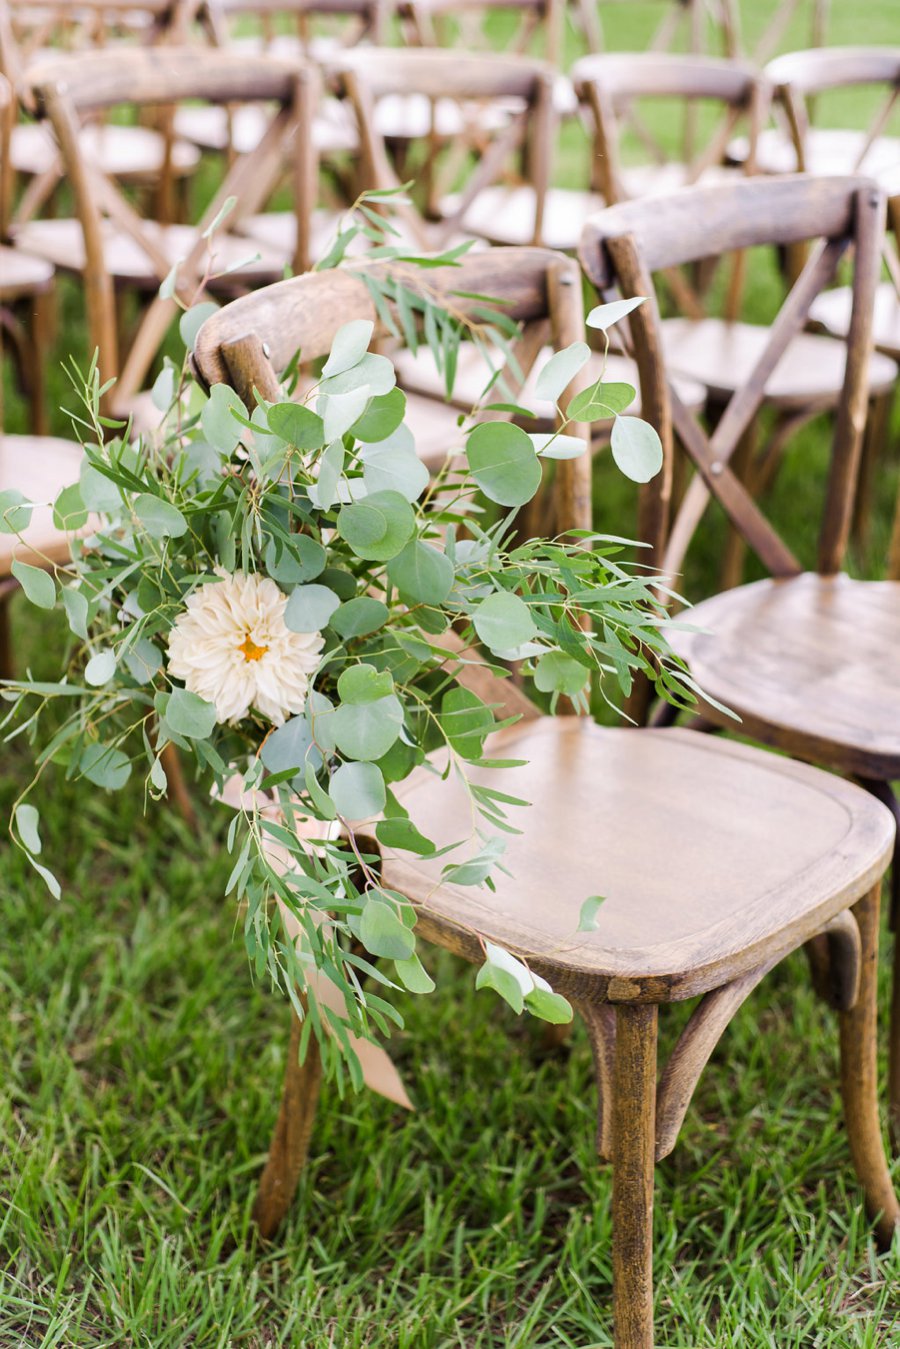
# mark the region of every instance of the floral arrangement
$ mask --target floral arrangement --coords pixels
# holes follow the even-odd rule
[[[560,412],[559,432],[551,436],[473,414],[462,428],[468,454],[432,480],[416,455],[391,360],[370,350],[374,326],[357,320],[340,328],[329,357],[302,397],[288,387],[283,401],[247,408],[226,385],[207,393],[168,361],[153,393],[166,418],[152,438],[103,422],[96,366],[81,385],[84,462],[80,482],[62,491],[53,506],[55,522],[73,533],[70,564],[14,562],[13,572],[33,605],[64,610],[71,636],[64,672],[55,684],[23,679],[6,685],[13,734],[25,727],[37,749],[35,779],[15,807],[10,833],[57,898],[61,888],[43,858],[37,788],[50,765],[111,792],[141,773],[150,800],[165,797],[173,751],[196,780],[195,795],[211,792],[234,803],[226,844],[234,860],[226,892],[240,909],[251,968],[286,994],[322,1045],[327,1067],[359,1084],[360,1070],[350,1037],[375,1038],[400,1020],[389,993],[399,986],[422,994],[434,987],[416,952],[415,911],[403,895],[382,886],[374,844],[423,855],[436,853],[394,793],[395,784],[433,764],[435,751],[470,794],[476,825],[443,858],[443,875],[454,883],[490,886],[509,831],[528,826],[526,804],[469,781],[469,768],[488,762],[497,709],[463,687],[457,676],[466,656],[448,664],[448,635],[506,679],[513,661],[552,712],[560,699],[587,713],[591,694],[611,700],[642,675],[673,701],[692,702],[690,679],[665,642],[658,577],[625,562],[623,541],[588,534],[522,539],[515,532],[515,513],[537,493],[546,463],[583,452],[583,441],[565,432],[570,420],[616,416],[615,458],[625,473],[644,481],[661,466],[660,446],[649,426],[621,413],[635,392],[597,383]],[[568,1020],[570,1006],[508,952],[484,941],[485,963],[476,981],[546,1020]],[[376,297],[382,318],[429,342],[441,367],[466,332],[465,322],[412,291],[402,304],[390,290]],[[538,376],[538,395],[557,401],[590,354],[580,343],[554,355]],[[8,491],[0,494],[0,530],[22,533],[34,504]],[[602,332],[636,301],[596,309],[587,321]],[[185,311],[180,328],[188,348],[207,309]],[[486,337],[502,346],[516,331],[495,313]],[[317,996],[314,975],[325,976],[340,996],[328,1006]],[[598,924],[598,901],[586,895],[582,923]],[[45,730],[50,705],[60,712]]]

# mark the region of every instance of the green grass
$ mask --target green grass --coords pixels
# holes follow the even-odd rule
[[[289,1349],[553,1349],[611,1345],[610,1174],[593,1152],[594,1086],[586,1037],[579,1027],[563,1053],[542,1055],[539,1026],[514,1019],[489,993],[474,994],[471,970],[442,952],[430,953],[441,995],[402,1003],[408,1026],[393,1045],[419,1109],[411,1117],[370,1096],[341,1100],[326,1086],[314,1137],[312,1160],[290,1219],[274,1244],[254,1239],[248,1214],[276,1111],[287,1046],[287,1009],[251,983],[225,889],[224,814],[204,805],[196,834],[166,810],[145,816],[137,787],[110,799],[49,776],[43,792],[44,842],[65,885],[62,902],[53,903],[13,849],[4,849],[0,890],[0,1349],[20,1346]],[[885,1349],[900,1344],[900,1249],[876,1258],[850,1166],[839,1107],[835,1017],[813,998],[802,957],[793,957],[769,977],[738,1014],[704,1075],[678,1147],[656,1173],[657,1342],[686,1349]],[[779,483],[772,511],[793,539],[807,549],[827,455],[827,423],[807,428]],[[896,36],[895,1],[833,0],[832,41],[889,41]],[[61,629],[38,621],[16,600],[14,618],[20,664],[49,677],[64,641]],[[893,460],[884,473],[871,545],[853,564],[862,575],[880,571],[897,476]],[[636,3],[609,9],[610,44],[624,48],[646,40],[653,6]],[[28,751],[15,741],[6,747],[0,790],[2,818],[29,777]],[[64,287],[59,349],[83,356],[83,318],[77,291]],[[713,588],[720,532],[711,527],[692,567],[691,594]],[[597,487],[600,521],[618,533],[631,503],[610,477]],[[762,311],[773,299],[773,278],[757,267],[750,299]],[[684,1007],[664,1014],[663,1054],[685,1019]],[[750,30],[773,10],[770,2],[744,5]],[[70,398],[59,376],[52,385],[60,409]],[[9,426],[23,416],[11,397]],[[787,44],[804,42],[797,23]]]

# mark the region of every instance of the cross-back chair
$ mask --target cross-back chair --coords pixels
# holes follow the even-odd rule
[[[496,680],[472,651],[465,660],[447,654],[461,681],[518,722],[498,732],[485,753],[528,761],[518,769],[482,771],[480,780],[535,802],[503,858],[508,869],[491,892],[441,882],[441,862],[383,850],[382,880],[415,903],[421,934],[471,960],[483,959],[482,937],[509,948],[573,1001],[587,1024],[599,1090],[598,1151],[613,1162],[613,1296],[616,1349],[653,1349],[652,1223],[654,1162],[671,1152],[701,1070],[733,1014],[771,967],[807,939],[822,934],[832,953],[832,1001],[840,1010],[843,1096],[851,1154],[881,1241],[890,1241],[900,1214],[890,1183],[879,1126],[875,1074],[875,967],[879,879],[893,846],[893,821],[882,805],[852,784],[785,759],[690,731],[605,729],[583,716],[542,716],[519,689]],[[367,286],[349,270],[297,278],[238,301],[207,321],[196,340],[194,360],[202,381],[278,398],[278,372],[298,347],[311,359],[326,354],[341,323],[377,316]],[[418,275],[431,293],[477,290],[495,296],[516,318],[550,320],[558,346],[581,338],[581,279],[574,260],[543,251],[519,249],[466,257],[460,266]],[[256,1209],[257,1222],[270,1235],[287,1208],[310,1141],[322,1070],[314,1039],[298,1063],[299,1028],[295,1020],[282,1105]],[[440,845],[470,832],[470,806],[452,787],[424,771],[399,788],[412,819]],[[552,490],[560,495],[559,527],[591,526],[588,455],[561,463]],[[701,999],[667,1065],[657,1078],[657,1026],[659,1005],[695,997]],[[578,933],[580,904],[599,888],[607,897],[597,930]]]
[[[311,125],[318,83],[314,69],[268,57],[205,50],[201,62],[196,49],[170,47],[137,52],[101,52],[42,67],[36,85],[41,108],[52,127],[75,199],[77,217],[32,221],[16,230],[16,242],[83,279],[91,345],[98,350],[102,380],[118,377],[108,396],[109,408],[127,413],[149,373],[177,310],[176,298],[188,305],[209,292],[228,296],[282,277],[288,265],[302,271],[309,264],[311,204],[316,188],[316,159],[306,129]],[[126,105],[139,108],[176,105],[185,100],[269,105],[267,133],[252,154],[236,157],[194,226],[161,225],[141,214],[139,207],[83,151],[79,130],[95,111]],[[235,233],[242,220],[260,209],[279,181],[289,152],[293,174],[294,246],[291,254],[247,240]],[[125,290],[138,293],[146,302],[126,351],[118,333],[116,299]],[[159,295],[160,286],[168,277],[174,294]],[[225,211],[225,217],[209,239],[208,233]]]
[[[572,77],[579,99],[589,109],[594,130],[593,163],[594,187],[608,205],[629,197],[658,194],[698,182],[727,177],[735,172],[724,167],[728,145],[738,125],[746,123],[748,143],[744,172],[755,171],[755,147],[769,109],[768,87],[749,63],[703,56],[668,53],[614,53],[586,57],[573,66]],[[664,111],[670,126],[669,100],[678,100],[682,134],[676,147],[671,138],[662,139],[648,124],[644,115],[648,104],[666,100]],[[705,137],[699,138],[696,114],[700,102],[721,115]],[[630,164],[626,160],[639,157],[640,163]]]
[[[486,26],[494,16],[508,15],[512,23],[512,31],[505,35],[504,51],[521,54],[536,53],[557,67],[564,59],[563,40],[568,0],[405,0],[397,8],[406,41],[419,46],[439,46],[476,50],[491,45]]]
[[[504,202],[507,214],[516,214],[514,243],[545,243],[548,231],[546,215],[556,122],[553,105],[554,72],[546,63],[522,56],[445,51],[441,49],[368,49],[345,52],[330,70],[338,91],[351,102],[358,122],[363,182],[374,189],[399,187],[401,181],[378,120],[378,103],[387,97],[423,97],[435,106],[436,123],[445,107],[463,119],[467,131],[479,130],[484,137],[478,161],[472,165],[465,134],[435,167],[434,156],[444,138],[442,131],[426,131],[423,145],[428,182],[426,203],[419,211],[407,211],[403,219],[414,240],[422,247],[438,249],[461,232],[473,232],[472,217],[488,196],[498,212]],[[436,206],[441,211],[438,220],[425,219],[425,213]],[[512,172],[519,181],[513,185],[500,180]]]
[[[284,59],[324,61],[337,55],[343,48],[363,43],[381,44],[387,37],[387,22],[394,0],[198,0],[198,17],[212,45],[225,49],[274,55]],[[246,152],[256,146],[264,129],[259,109],[245,107],[238,109],[216,108],[179,108],[174,124],[179,134],[204,150]],[[334,99],[323,99],[313,129],[319,153],[332,155],[356,151],[357,143],[353,121]],[[256,19],[258,31],[235,33],[234,27]]]
[[[764,172],[863,173],[870,177],[895,176],[900,170],[900,47],[861,46],[817,48],[784,54],[769,62],[764,71],[775,91],[775,111],[781,114],[782,127],[769,129],[760,136],[757,154],[759,169]],[[829,95],[845,89],[871,90],[875,109],[866,130],[835,128],[816,124]]]
[[[52,267],[0,242],[0,359],[11,353],[26,380],[31,408],[31,435],[7,434],[2,382],[0,386],[0,492],[19,490],[24,501],[37,503],[20,535],[0,531],[0,677],[7,678],[14,675],[7,600],[17,587],[10,568],[15,559],[42,567],[68,559],[69,542],[66,533],[55,525],[50,504],[63,488],[78,480],[82,459],[82,448],[76,443],[47,435],[46,400],[42,375],[46,349],[50,342],[54,274]],[[0,241],[4,235],[9,188],[8,140],[14,100],[10,84],[0,75]]]
[[[804,424],[826,412],[834,415],[840,428],[846,416],[845,375],[848,343],[837,338],[803,331],[813,299],[832,281],[849,247],[834,240],[813,254],[792,287],[772,326],[742,318],[746,252],[739,244],[726,249],[720,264],[730,270],[721,287],[711,287],[702,299],[683,273],[711,255],[720,256],[719,241],[732,239],[731,221],[744,209],[751,213],[744,225],[752,248],[783,247],[782,234],[795,232],[793,213],[798,211],[806,225],[805,202],[816,200],[815,178],[762,178],[691,189],[668,196],[664,215],[649,202],[622,203],[635,213],[628,216],[655,238],[656,226],[665,240],[651,256],[649,267],[657,282],[675,296],[681,315],[660,320],[654,334],[669,373],[697,380],[707,388],[709,414],[717,424],[714,439],[730,461],[729,482],[736,474],[751,497],[760,497],[773,483],[787,447]],[[897,364],[866,346],[852,358],[864,362],[866,403],[858,419],[867,436],[866,459],[874,463],[897,376]],[[668,546],[671,565],[678,569],[710,499],[703,478],[698,474],[688,486],[673,522]],[[732,531],[724,547],[720,581],[724,589],[740,581],[745,560],[741,531]],[[589,223],[581,251],[589,278],[607,282],[593,241],[606,214]],[[668,503],[654,525],[654,540],[661,549],[669,533],[663,519]],[[674,428],[679,440],[687,433],[697,443],[690,419],[680,418]],[[721,317],[709,312],[718,288],[724,292]],[[700,254],[698,225],[707,215],[710,223]],[[772,422],[765,443],[761,442],[761,412]],[[696,222],[690,218],[692,210],[702,213]]]
[[[31,75],[36,65],[69,54],[76,56],[113,44],[120,32],[105,21],[118,19],[133,40],[130,45],[154,45],[185,33],[194,0],[152,0],[142,12],[148,22],[134,35],[125,22],[140,11],[124,4],[103,5],[97,0],[82,6],[75,0],[62,0],[47,6],[35,30],[24,35],[16,21],[24,7],[15,0],[0,0],[0,69],[13,84],[23,115],[13,129],[10,146],[10,167],[25,183],[25,192],[16,212],[18,220],[30,220],[47,204],[62,181],[63,168],[52,136],[36,117],[37,103]],[[178,191],[196,170],[200,159],[196,147],[174,135],[163,117],[157,125],[117,125],[96,114],[82,129],[83,149],[109,176],[151,192],[159,218],[171,218],[176,211]]]
[[[665,484],[648,510],[658,521],[659,551],[666,573],[678,573],[696,523],[695,506],[713,496],[772,577],[723,592],[691,610],[691,624],[700,631],[673,635],[705,691],[741,716],[743,733],[862,780],[898,814],[889,784],[900,776],[900,704],[896,674],[900,640],[900,581],[856,581],[844,573],[862,451],[872,339],[872,305],[878,279],[884,202],[878,187],[864,179],[791,179],[739,183],[728,196],[695,190],[670,200],[668,219],[653,218],[638,202],[620,205],[595,218],[586,234],[582,255],[586,270],[600,288],[651,289],[654,270],[702,255],[711,241],[724,248],[818,242],[753,367],[735,392],[711,436],[681,408],[668,380],[664,326],[652,300],[630,326],[642,378],[645,403],[668,445],[676,432],[697,473],[670,529]],[[816,555],[808,571],[752,499],[731,467],[737,445],[756,412],[766,380],[806,318],[813,297],[852,251],[854,265],[853,301]],[[894,1135],[900,1137],[900,943],[896,944],[892,1022],[890,1102]],[[900,902],[900,866],[894,864],[894,918]],[[719,726],[727,719],[710,703],[703,715]]]

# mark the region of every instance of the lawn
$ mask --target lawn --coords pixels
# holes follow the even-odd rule
[[[199,827],[191,832],[168,810],[146,814],[139,783],[110,799],[55,776],[44,781],[43,834],[64,891],[54,903],[16,850],[6,847],[0,887],[0,1346],[244,1349],[554,1349],[611,1345],[610,1173],[594,1153],[594,1080],[586,1036],[578,1026],[564,1051],[544,1052],[540,1025],[515,1018],[488,992],[475,994],[472,970],[441,951],[430,955],[442,994],[400,1002],[407,1026],[392,1045],[418,1109],[411,1116],[368,1096],[344,1098],[325,1086],[308,1169],[290,1219],[272,1244],[256,1240],[249,1220],[254,1187],[275,1118],[287,1047],[287,1008],[251,981],[232,906],[221,898],[229,871],[223,811],[201,803]],[[704,1074],[676,1151],[656,1170],[657,1341],[684,1349],[881,1349],[900,1344],[900,1247],[876,1257],[848,1157],[837,1090],[837,1032],[835,1015],[815,999],[799,955],[771,974],[736,1017]],[[778,485],[773,513],[803,549],[827,457],[827,423],[818,421],[801,438]],[[831,42],[888,42],[900,36],[895,0],[832,0]],[[14,602],[20,666],[53,677],[65,636]],[[882,474],[871,541],[852,561],[858,574],[880,574],[898,478],[893,458]],[[608,45],[628,50],[645,42],[658,6],[635,2],[607,7]],[[30,776],[28,750],[18,739],[6,745],[0,789],[2,818]],[[65,285],[58,355],[85,356],[80,296]],[[605,477],[598,481],[598,523],[613,533],[628,528],[629,496]],[[715,587],[716,522],[687,579],[695,597]],[[778,285],[772,267],[761,261],[753,272],[750,305],[764,311]],[[66,433],[67,383],[57,370],[53,379],[54,429]],[[745,26],[752,38],[776,1],[744,0]],[[674,1042],[687,1008],[664,1015],[661,1054]],[[840,117],[864,125],[866,107],[842,100]],[[22,408],[7,385],[7,426],[21,426]],[[798,18],[784,46],[803,45],[806,29]],[[561,173],[573,174],[578,146],[569,142]],[[890,983],[884,958],[882,995],[886,1011]]]

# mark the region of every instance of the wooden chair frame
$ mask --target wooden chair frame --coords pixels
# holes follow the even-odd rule
[[[615,1345],[619,1349],[653,1349],[652,1217],[654,1161],[671,1152],[700,1074],[731,1017],[762,977],[782,956],[813,936],[821,939],[830,954],[828,995],[840,1012],[843,1092],[850,1149],[881,1241],[890,1241],[900,1213],[891,1187],[878,1120],[875,1068],[875,975],[879,876],[891,847],[889,821],[879,813],[882,834],[869,865],[828,909],[795,923],[772,944],[736,961],[721,959],[686,977],[598,976],[537,947],[526,924],[511,943],[573,1000],[588,1026],[598,1088],[598,1152],[613,1163]],[[377,318],[371,296],[354,269],[293,279],[243,298],[206,321],[195,344],[194,363],[203,383],[229,382],[243,397],[279,398],[278,374],[299,347],[309,359],[327,353],[337,328],[351,318]],[[500,249],[467,257],[460,267],[423,274],[404,269],[407,284],[493,294],[513,318],[552,326],[557,345],[567,345],[583,332],[580,277],[575,261],[543,250]],[[321,1062],[314,1041],[299,1064],[299,1025],[294,1017],[283,1099],[254,1214],[262,1232],[270,1236],[286,1212],[307,1155],[321,1077]],[[480,941],[469,928],[429,906],[434,885],[398,859],[385,865],[385,880],[420,905],[421,935],[475,961],[484,957]],[[468,652],[464,664],[452,642],[447,657],[463,682],[527,728],[546,721],[515,685],[499,681]],[[703,994],[668,1064],[657,1078],[657,1017],[660,1003]],[[591,519],[589,455],[559,465],[567,525],[587,525]],[[662,736],[671,744],[703,741],[682,732],[619,732],[631,744]],[[811,771],[742,748],[737,755],[775,765],[797,777]],[[865,800],[838,779],[823,775],[822,783]]]
[[[571,72],[579,100],[589,109],[595,133],[594,165],[597,176],[596,187],[609,205],[628,197],[622,170],[621,143],[627,123],[635,130],[655,163],[661,167],[670,161],[666,150],[638,116],[633,105],[636,98],[676,97],[686,102],[682,152],[686,162],[686,187],[695,183],[708,169],[725,163],[727,146],[741,120],[746,119],[749,147],[745,170],[749,174],[755,171],[756,143],[769,111],[769,87],[750,64],[701,56],[649,52],[595,55],[577,61]],[[724,104],[726,112],[704,147],[696,151],[696,101],[702,99]]]
[[[563,40],[568,0],[404,0],[397,8],[408,43],[421,47],[448,46],[446,26],[447,19],[458,20],[463,29],[465,48],[476,51],[480,45],[467,20],[481,18],[492,12],[516,12],[519,16],[519,25],[506,51],[526,56],[537,38],[543,39],[541,57],[558,68],[563,59]]]
[[[316,191],[317,163],[310,137],[301,133],[311,122],[319,89],[316,69],[263,56],[254,58],[211,50],[198,62],[196,49],[167,47],[164,52],[97,53],[78,61],[45,68],[36,87],[42,110],[51,122],[71,184],[84,237],[86,260],[84,277],[91,344],[98,349],[102,381],[117,375],[119,383],[111,395],[113,405],[126,404],[139,390],[178,307],[174,299],[157,296],[150,302],[121,369],[118,356],[114,279],[107,268],[101,228],[106,217],[143,250],[160,284],[169,275],[171,264],[147,232],[145,222],[112,181],[81,154],[78,134],[82,116],[120,104],[171,106],[187,98],[218,103],[263,102],[277,107],[265,136],[253,153],[236,158],[194,230],[194,243],[177,270],[173,289],[185,302],[194,303],[204,282],[208,243],[205,234],[232,197],[236,203],[222,231],[232,232],[244,218],[259,210],[281,176],[290,141],[297,233],[294,268],[304,271],[309,259],[307,228]]]
[[[854,172],[866,172],[866,156],[896,110],[900,96],[900,47],[871,47],[817,48],[785,54],[769,62],[765,72],[775,90],[777,106],[783,109],[800,173],[807,170],[806,143],[812,125],[811,104],[815,97],[832,90],[862,85],[887,87],[886,97],[877,110],[864,134],[859,155],[853,168]]]
[[[216,46],[227,47],[230,41],[229,22],[234,16],[260,19],[264,41],[271,41],[274,36],[273,21],[276,17],[289,16],[296,20],[298,36],[304,49],[309,47],[312,39],[311,22],[317,18],[340,18],[354,21],[343,38],[345,46],[352,47],[363,41],[378,45],[386,41],[388,20],[395,0],[199,0],[198,16]]]
[[[525,176],[534,189],[536,200],[534,242],[540,241],[546,195],[549,188],[556,119],[553,103],[554,72],[548,64],[519,56],[448,52],[438,49],[366,49],[350,51],[329,69],[339,91],[352,102],[359,128],[364,183],[372,189],[385,190],[402,185],[375,122],[375,107],[379,98],[392,94],[420,94],[433,101],[445,97],[474,105],[495,100],[509,102],[509,115],[502,127],[483,149],[477,166],[473,170],[451,213],[432,223],[410,207],[398,212],[421,248],[440,249],[460,228],[466,212],[479,192],[495,183],[516,156],[523,158]],[[428,198],[440,196],[432,183]],[[461,167],[454,156],[453,168]]]

